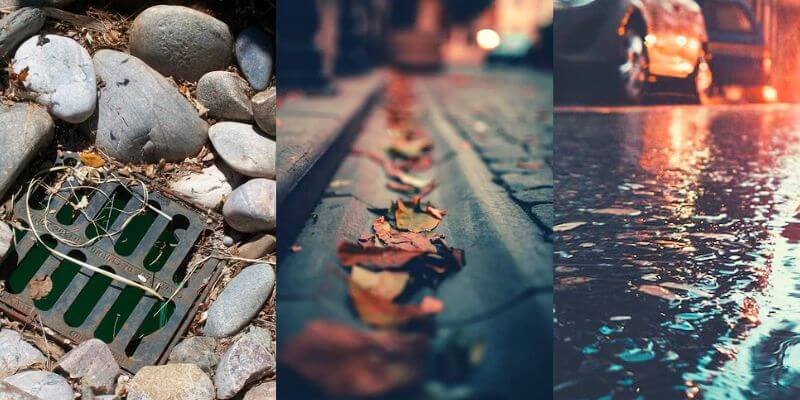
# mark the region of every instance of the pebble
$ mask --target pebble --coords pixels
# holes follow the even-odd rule
[[[169,81],[139,59],[128,54],[112,50],[101,50],[94,54],[95,69],[104,84],[100,90],[98,110],[94,118],[96,126],[89,126],[89,130],[96,129],[96,144],[109,155],[123,162],[157,162],[162,158],[168,161],[180,161],[199,152],[207,140],[208,124],[199,117],[197,110],[178,91]]]
[[[256,94],[251,100],[254,117],[257,125],[264,133],[273,138],[276,137],[276,87],[271,87],[267,90]]]
[[[249,332],[238,339],[230,346],[221,359],[216,371],[214,382],[216,387],[216,392],[219,399],[229,399],[235,396],[248,384],[262,378],[275,371],[275,359],[269,348],[270,335],[266,330],[259,328],[252,328]]]
[[[227,236],[223,236],[222,241],[222,242],[224,246],[229,247],[233,246],[234,242],[234,240],[232,237],[225,235]]]
[[[12,65],[14,72],[20,74],[24,69],[29,72],[23,84],[35,101],[47,107],[54,117],[72,123],[79,123],[85,121],[93,114],[97,101],[97,87],[94,67],[89,52],[73,39],[56,35],[37,35],[26,40],[16,51]]]
[[[208,115],[213,118],[221,120],[229,120],[250,122],[253,118],[253,112],[250,98],[251,90],[246,81],[234,73],[223,71],[212,71],[202,76],[198,83],[196,93],[198,101],[208,109]]]
[[[177,181],[170,184],[170,189],[183,197],[190,202],[208,209],[216,210],[221,208],[224,200],[241,181],[241,176],[219,161],[217,164],[206,168],[199,173],[193,173],[181,178]]]
[[[146,9],[135,18],[130,29],[130,52],[163,74],[181,80],[196,81],[207,72],[225,69],[231,62],[233,54],[233,38],[227,25],[223,22],[207,14],[182,6],[158,5]]]
[[[33,8],[21,8],[0,19],[0,59],[5,59],[22,41],[39,32],[45,23],[46,17],[45,13],[41,9]]]
[[[4,382],[0,381],[0,399],[5,400],[43,400],[38,397],[33,396],[22,390],[14,386]]]
[[[251,233],[274,230],[276,225],[276,181],[265,179],[252,179],[235,189],[228,198],[223,207],[223,216],[228,225],[241,232]]]
[[[168,364],[160,366],[145,366],[128,382],[128,400],[214,400],[214,386],[211,380],[198,366],[191,364]]]
[[[250,241],[239,246],[238,251],[239,257],[250,259],[259,259],[273,252],[276,246],[276,236],[269,234],[260,234],[262,235],[257,235]]]
[[[101,340],[94,338],[80,344],[65,355],[59,362],[58,366],[69,374],[70,378],[74,379],[78,379],[84,384],[105,393],[112,391],[114,389],[117,377],[121,372],[120,368],[107,344]]]
[[[55,373],[44,371],[25,371],[3,379],[4,382],[14,386],[31,395],[48,400],[72,400],[74,396],[70,383],[63,377]]]
[[[50,144],[54,136],[54,124],[52,119],[45,109],[40,106],[29,103],[17,103],[12,106],[0,106],[0,150],[0,198],[2,198],[21,172],[27,168],[29,163],[39,151]]]
[[[7,223],[0,221],[0,263],[4,260],[10,248],[12,247],[14,238],[14,234],[13,230]]]
[[[236,122],[220,122],[209,127],[209,137],[216,151],[222,159],[236,171],[244,175],[252,177],[275,179],[276,142],[259,134],[252,125]]]
[[[272,267],[267,264],[254,264],[244,269],[228,283],[220,295],[210,306],[207,313],[207,320],[203,332],[206,336],[217,337],[225,337],[230,336],[238,332],[250,322],[259,312],[272,292],[275,282],[275,275]]]
[[[185,339],[173,348],[170,354],[168,362],[172,364],[194,364],[210,374],[219,361],[219,357],[216,354],[216,339],[211,337],[199,336],[194,336]]]
[[[7,377],[36,364],[44,364],[47,358],[37,349],[32,345],[25,341],[18,332],[10,329],[5,329],[0,332],[0,377]]]
[[[266,89],[273,71],[274,45],[274,40],[258,27],[253,26],[246,29],[240,33],[235,42],[235,55],[242,72],[250,84],[255,90],[260,91]]]
[[[243,399],[244,400],[276,400],[276,381],[269,381],[254,387],[247,392]]]

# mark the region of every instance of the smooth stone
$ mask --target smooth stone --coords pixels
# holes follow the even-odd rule
[[[254,118],[258,127],[267,135],[274,138],[276,137],[276,88],[271,86],[268,90],[258,93],[251,99]]]
[[[269,234],[262,234],[256,236],[250,241],[239,246],[238,251],[238,256],[243,258],[252,259],[258,259],[264,257],[274,251],[276,246],[276,236]]]
[[[169,81],[139,59],[128,54],[112,50],[100,50],[94,54],[95,71],[105,84],[100,90],[98,111],[93,119],[95,123],[86,127],[91,130],[96,128],[96,144],[109,155],[123,162],[157,162],[162,158],[168,161],[180,161],[199,152],[207,140],[208,124],[200,118],[196,109]]]
[[[276,400],[276,381],[270,381],[258,385],[249,390],[244,396],[243,400]]]
[[[182,6],[158,5],[143,10],[134,20],[130,29],[130,53],[140,58],[162,74],[181,80],[196,81],[207,72],[224,69],[231,63],[233,50],[233,38],[227,25],[223,22],[207,14]]]
[[[252,105],[249,97],[251,89],[245,80],[234,73],[223,71],[212,71],[202,76],[197,85],[196,95],[199,102],[208,109],[208,115],[213,118],[223,120],[243,121],[247,122],[252,121],[253,117]]]
[[[0,332],[0,377],[7,377],[37,364],[44,364],[47,359],[37,348],[25,341],[19,333],[10,329],[5,329]]]
[[[266,330],[259,328],[252,328],[249,332],[238,339],[230,346],[221,359],[216,371],[214,382],[216,387],[216,392],[219,399],[229,399],[237,395],[246,385],[262,378],[275,371],[275,359],[269,348],[270,335]]]
[[[77,379],[85,385],[103,392],[108,392],[113,390],[115,386],[117,377],[121,372],[120,368],[107,344],[101,340],[94,338],[80,344],[65,355],[59,362],[58,366],[69,374],[70,378]]]
[[[14,386],[31,395],[48,400],[73,400],[74,394],[71,385],[65,378],[55,373],[44,371],[25,371],[3,379],[4,382]]]
[[[223,216],[228,225],[241,232],[251,233],[274,230],[276,225],[276,184],[274,180],[260,179],[253,179],[234,189],[223,206]]]
[[[46,18],[46,14],[41,9],[33,8],[21,8],[0,19],[0,59],[4,59],[21,43],[26,39],[34,35],[40,31],[44,25]]]
[[[85,121],[93,114],[97,101],[97,87],[94,68],[91,57],[86,49],[73,39],[56,35],[36,36],[27,39],[16,51],[12,65],[14,72],[18,74],[27,69],[28,75],[23,84],[35,101],[47,107],[54,117],[72,123],[79,123]]]
[[[225,235],[227,236],[223,236],[222,241],[222,242],[225,247],[229,247],[233,246],[234,242],[234,240],[232,237]]]
[[[0,106],[0,158],[0,198],[4,197],[5,193],[11,186],[22,171],[26,169],[38,152],[50,144],[54,136],[54,123],[48,112],[41,106],[29,103],[17,103],[12,106]]]
[[[73,0],[0,0],[0,8],[5,7],[41,7],[39,6],[55,7],[57,8],[66,6],[75,1]]]
[[[233,188],[237,187],[241,180],[241,176],[220,162],[216,164],[206,168],[199,173],[193,173],[181,178],[177,181],[170,184],[170,189],[176,193],[182,196],[187,200],[202,207],[215,210],[221,208],[225,198],[231,194]]]
[[[208,373],[212,373],[214,367],[219,363],[219,358],[216,354],[216,339],[212,337],[198,336],[194,336],[185,339],[173,348],[169,356],[168,364],[192,364],[196,365]]]
[[[250,84],[255,90],[260,91],[266,89],[273,71],[274,46],[273,41],[265,32],[257,27],[253,26],[246,29],[240,33],[235,42],[235,52],[236,58],[242,72]]]
[[[128,383],[127,400],[213,400],[215,391],[211,380],[198,366],[191,364],[168,364],[160,366],[145,366]]]
[[[9,250],[13,244],[14,240],[14,234],[13,230],[7,223],[0,221],[0,263],[4,260],[7,255]]]
[[[0,399],[5,400],[42,400],[40,397],[33,396],[22,390],[14,386],[4,382],[0,381]]]
[[[276,142],[259,134],[252,125],[236,122],[220,122],[209,127],[209,137],[216,151],[229,166],[241,174],[252,177],[275,179],[275,172]]]
[[[205,335],[218,338],[230,336],[238,332],[250,322],[259,312],[272,292],[275,282],[275,275],[272,267],[267,264],[255,264],[246,268],[230,281],[219,296],[211,305],[208,310],[206,324],[202,331]]]

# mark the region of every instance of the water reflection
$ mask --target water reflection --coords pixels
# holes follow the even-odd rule
[[[595,398],[702,398],[707,399],[800,398],[800,328],[792,321],[800,323],[800,272],[794,262],[800,248],[800,221],[794,217],[800,200],[800,169],[800,121],[792,110],[779,107],[730,108],[662,107],[607,113],[566,112],[557,115],[556,157],[557,223],[585,222],[589,224],[559,234],[556,241],[556,398],[570,399]]]

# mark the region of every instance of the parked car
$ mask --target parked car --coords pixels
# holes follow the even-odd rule
[[[579,70],[588,75],[596,82],[610,81],[614,92],[622,101],[641,102],[660,80],[681,82],[681,90],[698,100],[703,98],[711,84],[711,72],[707,60],[708,38],[700,6],[692,0],[555,0],[556,80],[571,79],[572,73],[565,75],[558,72]]]
[[[711,56],[710,66],[713,73],[715,90],[729,94],[738,93],[734,96],[756,101],[775,101],[778,93],[769,85],[772,63],[771,57],[766,45],[762,26],[758,24],[751,8],[744,0],[697,0],[704,13]]]

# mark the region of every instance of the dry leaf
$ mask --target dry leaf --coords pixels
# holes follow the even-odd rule
[[[420,158],[423,154],[425,152],[431,149],[433,145],[429,139],[425,138],[413,139],[409,139],[401,136],[394,140],[389,150],[392,153],[401,157],[409,159]]]
[[[424,318],[439,313],[443,311],[443,303],[439,300],[429,296],[424,297],[419,305],[400,305],[395,303],[390,300],[359,286],[356,282],[350,281],[348,286],[350,297],[362,321],[372,326],[382,328],[388,328],[402,326],[413,320]]]
[[[428,338],[423,335],[385,331],[373,332],[364,332],[336,323],[324,321],[311,321],[302,331],[280,347],[279,361],[297,372],[306,379],[320,387],[325,393],[332,396],[351,397],[375,396],[411,385],[421,378],[428,347]]]
[[[665,282],[660,284],[660,286],[673,289],[683,290],[701,297],[710,298],[714,296],[708,292],[688,285],[675,282]]]
[[[414,232],[423,232],[430,231],[436,228],[443,217],[442,210],[436,209],[428,205],[424,211],[422,211],[420,205],[408,204],[399,199],[395,204],[394,211],[397,228]]]
[[[409,232],[403,232],[393,229],[389,223],[385,220],[384,216],[376,218],[372,225],[373,230],[378,239],[386,246],[398,249],[412,251],[419,251],[429,253],[435,253],[437,250],[435,246],[431,241],[437,237],[430,234]]]
[[[382,271],[376,272],[357,266],[353,266],[350,279],[362,288],[366,289],[375,294],[387,299],[393,300],[403,292],[409,280],[409,273],[404,271],[397,272],[391,271]]]
[[[572,230],[577,228],[586,224],[586,222],[578,221],[574,222],[570,222],[559,224],[553,226],[553,231],[556,232],[563,232]]]
[[[677,300],[681,298],[675,294],[667,289],[657,285],[640,285],[637,290],[643,293],[670,301]]]
[[[425,251],[402,248],[390,247],[364,246],[347,242],[340,242],[337,254],[341,265],[346,266],[360,265],[368,267],[379,268],[400,268],[415,258],[425,253]]]
[[[105,161],[99,154],[92,152],[79,152],[80,161],[85,165],[94,168],[99,168],[105,166]]]
[[[39,276],[33,279],[29,285],[29,289],[30,295],[33,300],[39,300],[47,296],[51,292],[53,288],[53,284],[51,279],[49,275],[45,275],[43,276]]]
[[[601,209],[595,209],[590,212],[594,214],[607,215],[632,216],[636,216],[641,214],[641,211],[635,209],[629,208],[605,208]]]

